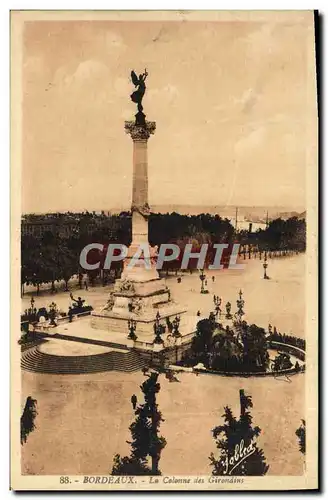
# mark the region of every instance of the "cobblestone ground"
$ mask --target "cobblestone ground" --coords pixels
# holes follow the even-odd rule
[[[224,406],[229,404],[237,414],[240,388],[253,397],[254,408],[252,412],[254,424],[261,426],[262,432],[259,442],[270,466],[269,473],[273,475],[300,475],[303,471],[303,456],[298,450],[298,444],[295,432],[304,416],[304,388],[305,376],[301,374],[289,378],[231,378],[208,375],[183,374],[178,376],[180,382],[170,383],[161,375],[161,390],[157,399],[165,420],[161,429],[167,441],[160,464],[163,474],[211,474],[208,458],[209,453],[217,451],[210,430],[221,422]],[[22,405],[29,394],[38,401],[37,427],[22,448],[22,472],[28,474],[106,474],[110,472],[114,453],[128,453],[129,447],[126,442],[130,437],[128,428],[133,419],[130,397],[134,393],[141,398],[139,387],[143,379],[141,372],[132,374],[111,372],[89,375],[45,375],[22,372]],[[208,275],[209,295],[200,295],[200,281],[197,275],[183,276],[180,285],[174,276],[168,280],[173,297],[194,312],[200,309],[203,316],[211,310],[213,293],[221,296],[224,303],[229,300],[234,306],[238,291],[242,288],[246,303],[245,308],[248,321],[267,327],[269,322],[281,330],[304,338],[304,255],[269,261],[268,274],[271,280],[263,280],[262,262],[258,260],[245,261],[246,267],[243,271],[216,271]],[[110,287],[100,287],[81,292],[82,297],[95,307],[103,305]],[[60,292],[52,296],[43,291],[35,305],[40,306],[55,300],[60,307],[67,309],[69,300],[68,293]],[[22,301],[23,310],[31,297],[28,293]]]

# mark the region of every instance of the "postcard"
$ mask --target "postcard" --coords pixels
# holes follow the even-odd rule
[[[11,11],[11,258],[11,489],[16,490],[109,490],[114,491],[173,490],[317,490],[318,484],[318,108],[316,47],[319,18],[311,11]]]

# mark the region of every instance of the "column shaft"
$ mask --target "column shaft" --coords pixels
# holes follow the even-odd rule
[[[145,216],[138,212],[139,208],[142,212],[147,205],[148,207],[148,175],[147,140],[133,140],[133,176],[132,199],[132,244],[144,243],[148,243],[148,222]]]
[[[148,204],[148,176],[147,153],[147,140],[142,141],[138,140],[133,140],[133,184],[132,201],[132,205],[138,207],[142,207],[146,204]]]

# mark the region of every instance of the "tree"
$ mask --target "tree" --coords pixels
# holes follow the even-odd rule
[[[233,372],[247,372],[251,373],[267,370],[269,363],[268,345],[265,330],[255,325],[248,325],[246,321],[234,323],[234,328],[226,327],[216,321],[215,314],[211,313],[208,319],[200,320],[197,324],[196,332],[192,342],[190,350],[183,355],[183,365],[192,366],[200,362],[206,366],[218,371]]]
[[[21,276],[22,284],[31,284],[37,287],[37,295],[39,292],[39,288],[41,284],[47,281],[47,276],[43,257],[41,241],[38,239],[30,235],[22,236],[21,245]]]
[[[125,212],[109,216],[92,213],[86,212],[74,214],[70,212],[38,215],[32,214],[26,215],[21,223],[40,223],[37,229],[30,234],[22,234],[22,268],[21,272],[22,288],[22,295],[24,290],[23,285],[31,283],[37,287],[37,294],[42,283],[51,283],[51,291],[55,292],[55,282],[64,279],[66,286],[71,276],[79,272],[79,256],[82,249],[89,243],[97,241],[105,245],[118,242],[130,246],[132,235],[131,212]],[[164,269],[176,270],[180,269],[183,248],[188,243],[193,243],[194,250],[198,249],[201,244],[205,242],[209,244],[206,265],[213,260],[213,243],[217,243],[230,241],[233,234],[233,228],[227,219],[221,219],[218,215],[202,214],[196,216],[182,215],[174,212],[170,214],[150,214],[149,223],[149,236],[152,246],[170,242],[179,243],[181,250],[179,257],[174,261],[165,263]],[[116,261],[111,266],[118,278],[122,271],[122,261]],[[88,274],[92,285],[99,272],[89,271]],[[190,259],[189,264],[190,270],[196,266],[196,259]],[[49,229],[44,232],[40,230],[44,223]],[[92,257],[89,252],[88,259]]]
[[[266,370],[269,363],[269,357],[267,347],[266,333],[264,329],[254,324],[250,325],[249,326],[244,320],[241,325],[241,337],[244,347],[243,360],[244,368],[253,371]]]
[[[21,418],[21,444],[26,443],[27,437],[36,427],[34,422],[36,417],[37,413],[36,407],[37,401],[30,396],[28,396],[26,400],[25,406]]]
[[[205,319],[198,321],[195,335],[193,338],[189,355],[183,357],[186,362],[187,358],[193,364],[200,362],[205,364],[205,366],[209,366],[213,348],[213,343],[215,335],[219,332],[219,324],[215,320],[215,316],[212,312],[209,317]]]
[[[135,411],[136,419],[130,426],[132,441],[127,443],[131,445],[131,451],[130,456],[121,457],[119,454],[115,454],[112,471],[112,475],[161,475],[159,468],[159,462],[162,449],[166,446],[166,441],[164,437],[158,435],[160,424],[163,420],[156,401],[156,395],[160,389],[160,385],[157,381],[159,373],[151,372],[147,377],[147,379],[140,387],[144,395],[144,404],[138,405]],[[151,464],[148,463],[150,458]]]
[[[55,281],[59,281],[62,277],[62,270],[60,264],[61,244],[61,240],[57,234],[53,234],[50,232],[48,232],[43,235],[42,242],[42,249],[40,257],[41,257],[42,261],[43,282],[51,282],[51,293],[55,293]]]
[[[72,250],[68,246],[66,240],[62,240],[58,248],[58,267],[60,271],[59,278],[63,277],[65,284],[65,291],[68,291],[68,283],[71,277],[77,272],[78,268],[78,259]]]
[[[302,419],[301,422],[302,422],[301,426],[297,429],[295,433],[299,440],[299,451],[305,455],[306,451],[306,424],[305,420]]]
[[[286,220],[279,218],[270,221],[268,227],[264,230],[260,230],[254,235],[258,245],[263,249],[264,248],[272,250],[285,250],[290,249],[300,251],[305,251],[306,247],[306,220],[294,216]]]
[[[243,369],[242,357],[243,351],[243,346],[235,336],[232,330],[226,330],[216,334],[213,338],[213,350],[212,348],[213,356],[212,366],[215,370],[224,371],[239,371]]]
[[[273,362],[272,371],[278,372],[283,370],[287,370],[291,368],[292,368],[293,365],[290,359],[290,355],[286,353],[281,352],[276,356]]]
[[[195,353],[200,354],[207,354],[211,349],[212,342],[213,336],[215,330],[216,324],[212,317],[207,319],[205,319],[198,321],[195,335],[193,339],[192,345],[192,349]]]
[[[269,468],[262,449],[259,449],[256,442],[256,438],[260,435],[261,430],[258,426],[252,427],[252,417],[248,409],[253,407],[251,397],[245,395],[244,390],[240,390],[240,416],[237,420],[228,406],[224,407],[225,412],[223,416],[225,423],[214,428],[212,432],[217,447],[220,451],[220,456],[217,460],[212,452],[209,458],[212,468],[212,475],[219,476],[224,475],[249,476],[261,476],[266,474]]]

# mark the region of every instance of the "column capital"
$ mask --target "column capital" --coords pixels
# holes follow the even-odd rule
[[[131,135],[133,141],[146,141],[149,139],[150,135],[155,133],[156,128],[156,122],[145,121],[145,124],[143,125],[136,124],[135,121],[125,121],[125,130],[127,134]]]

